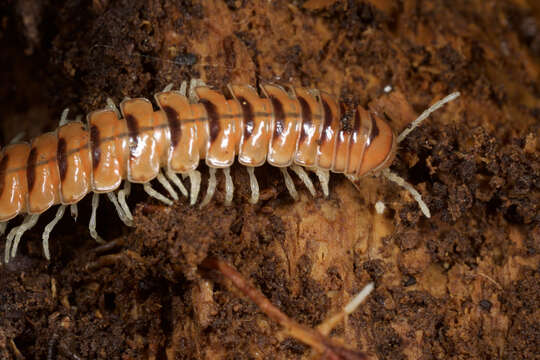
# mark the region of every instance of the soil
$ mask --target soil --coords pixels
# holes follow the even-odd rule
[[[408,111],[394,111],[394,122],[405,121],[451,91],[461,91],[461,97],[442,108],[402,143],[391,169],[416,186],[431,209],[432,219],[425,218],[409,193],[381,177],[363,179],[359,191],[342,175],[332,175],[329,198],[311,196],[295,177],[301,200],[293,202],[277,169],[267,166],[256,169],[264,199],[251,206],[248,176],[242,166],[234,165],[235,201],[225,208],[221,172],[218,193],[207,208],[190,207],[184,199],[169,208],[146,196],[136,185],[130,200],[137,226],[128,229],[117,219],[113,207],[103,200],[98,213],[98,232],[110,243],[99,247],[88,233],[89,201],[82,200],[77,223],[67,215],[51,235],[51,262],[41,254],[41,231],[55,211],[46,212],[33,230],[25,234],[17,258],[0,268],[0,359],[309,359],[315,355],[309,347],[285,335],[280,328],[218,273],[200,271],[199,265],[209,254],[229,262],[290,318],[312,328],[339,310],[371,280],[376,288],[364,304],[329,335],[375,359],[540,359],[540,7],[536,0],[385,1],[275,1],[69,0],[61,5],[48,0],[12,0],[0,4],[0,102],[1,106],[0,139],[3,145],[22,130],[30,137],[56,128],[61,111],[68,106],[73,117],[104,107],[107,96],[118,103],[126,96],[150,98],[168,84],[198,77],[224,91],[227,83],[256,83],[268,81],[318,88],[363,105],[384,97],[387,85],[407,100]],[[387,205],[381,216],[374,209],[377,200]],[[205,185],[207,169],[201,164]]]

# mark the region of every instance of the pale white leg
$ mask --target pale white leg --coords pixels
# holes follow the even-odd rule
[[[113,110],[120,119],[121,115],[116,105],[112,99],[111,98],[107,98],[106,101],[106,107],[109,109]]]
[[[44,255],[47,260],[50,260],[49,241],[50,234],[56,225],[63,216],[65,212],[67,205],[62,205],[60,206],[59,206],[56,214],[53,220],[48,224],[46,226],[42,235],[42,243]]]
[[[196,170],[191,170],[187,175],[189,176],[190,180],[190,205],[192,206],[196,203],[201,186],[201,176],[200,172]]]
[[[324,170],[319,168],[315,168],[314,171],[320,181],[324,196],[327,197],[329,196],[329,181],[330,175],[328,170]]]
[[[445,104],[452,101],[461,95],[459,92],[454,92],[434,104],[422,113],[418,118],[414,120],[408,128],[407,128],[398,136],[397,141],[398,143],[405,139],[407,135],[411,132],[417,127],[432,113],[437,110]]]
[[[9,143],[10,144],[15,144],[21,141],[24,137],[26,133],[23,130],[13,137]]]
[[[213,196],[215,192],[217,182],[216,179],[216,169],[211,167],[209,169],[209,178],[208,183],[207,192],[203,200],[200,205],[200,209],[204,207],[209,203]]]
[[[312,196],[315,196],[316,194],[314,186],[309,176],[302,167],[295,164],[294,163],[291,167],[291,168],[304,183],[308,189]]]
[[[113,204],[117,212],[119,217],[123,223],[127,226],[134,226],[133,221],[127,217],[119,203],[116,194],[113,192],[108,192],[107,195],[109,199]]]
[[[174,85],[173,83],[169,83],[163,90],[162,92],[166,92],[170,91],[173,87]]]
[[[89,225],[89,229],[91,237],[95,239],[96,241],[97,242],[101,244],[105,243],[105,242],[98,234],[96,230],[96,215],[97,209],[99,205],[99,194],[97,193],[93,193],[92,200],[92,208],[90,220]]]
[[[78,208],[77,203],[75,203],[70,205],[70,211],[71,215],[76,223],[78,216]]]
[[[206,86],[206,84],[200,79],[191,79],[189,87],[189,98],[192,103],[196,103],[198,101],[198,97],[195,92],[195,89],[198,87]]]
[[[233,198],[234,190],[234,186],[230,173],[230,167],[228,167],[223,169],[223,170],[225,177],[225,190],[226,188],[225,205],[227,206],[231,205]]]
[[[119,203],[122,208],[123,211],[127,218],[128,219],[132,221],[133,217],[126,201],[126,197],[129,196],[131,189],[131,184],[128,180],[124,181],[124,187],[123,189],[118,191],[118,199]]]
[[[180,92],[181,94],[182,95],[187,97],[187,89],[188,85],[187,81],[182,81],[180,88]]]
[[[396,174],[391,172],[389,169],[382,170],[382,174],[390,180],[395,183],[409,191],[409,192],[417,202],[421,210],[426,217],[429,218],[431,217],[430,211],[428,207],[422,199],[421,195],[412,185],[408,183],[402,178]]]
[[[69,122],[68,118],[69,108],[65,108],[67,109],[64,109],[61,115],[60,121],[59,122],[59,126],[62,126],[68,123]]]
[[[62,110],[62,115],[60,115],[60,124],[59,122],[58,126],[66,125],[69,121],[68,117],[67,117],[69,113],[69,108],[65,108],[63,112]]]
[[[176,202],[179,198],[178,197],[178,195],[166,178],[162,173],[158,173],[157,178],[158,181],[165,189]]]
[[[170,170],[167,170],[166,172],[166,176],[173,182],[180,191],[181,192],[183,196],[188,197],[188,194],[187,190],[183,184],[180,179],[175,173]]]
[[[6,247],[5,259],[5,263],[9,263],[10,257],[14,258],[16,255],[19,243],[22,236],[25,232],[33,227],[37,222],[39,217],[38,213],[33,215],[27,215],[24,219],[22,224],[12,229],[7,236]]]
[[[192,78],[190,81],[190,90],[192,91],[196,88],[202,86],[207,86],[205,82],[202,79],[198,78]]]
[[[246,167],[247,170],[250,178],[251,197],[249,201],[251,204],[255,204],[258,202],[259,198],[259,186],[254,171],[254,167]]]
[[[286,167],[284,167],[280,168],[284,178],[285,184],[291,196],[294,200],[298,200],[298,194],[293,181],[288,172]]]
[[[152,197],[166,204],[170,206],[174,203],[172,201],[163,195],[152,188],[150,182],[143,184],[143,187],[146,193]]]
[[[6,222],[0,222],[0,236],[4,234],[6,230],[8,223],[8,221],[4,221]]]

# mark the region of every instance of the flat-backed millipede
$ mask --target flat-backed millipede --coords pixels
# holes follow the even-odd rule
[[[150,182],[156,178],[175,201],[178,196],[169,179],[192,204],[196,204],[202,177],[196,169],[203,158],[209,169],[208,189],[200,205],[205,206],[212,198],[216,188],[216,169],[223,169],[225,176],[225,204],[231,204],[234,188],[229,168],[235,160],[246,167],[250,178],[251,202],[257,203],[260,191],[253,169],[266,163],[281,169],[288,190],[294,199],[298,195],[287,168],[295,172],[314,196],[315,188],[304,168],[313,171],[320,181],[324,195],[328,195],[329,172],[343,173],[353,181],[368,174],[381,174],[409,190],[427,217],[431,214],[418,192],[401,178],[388,170],[400,141],[432,112],[460,95],[454,92],[429,108],[398,136],[389,124],[374,112],[359,106],[350,110],[323,91],[264,84],[260,86],[261,94],[250,85],[229,85],[229,97],[212,89],[199,80],[192,80],[188,89],[187,82],[183,83],[179,91],[172,91],[170,86],[155,95],[158,111],[146,98],[124,99],[120,105],[120,112],[110,99],[106,108],[88,113],[86,125],[79,121],[67,121],[67,109],[63,113],[58,130],[40,135],[29,143],[13,142],[3,149],[0,161],[0,233],[4,234],[9,220],[20,214],[26,214],[22,223],[10,230],[7,236],[4,258],[6,263],[14,256],[23,233],[35,225],[40,215],[54,205],[60,205],[54,218],[45,228],[42,238],[45,257],[50,260],[48,240],[50,233],[69,205],[73,216],[77,216],[77,204],[88,192],[93,192],[91,217],[89,225],[91,237],[102,242],[96,231],[96,213],[101,192],[108,195],[124,224],[131,225],[133,218],[125,199],[130,193],[130,183],[141,183],[149,195],[169,205],[173,202],[152,188]],[[177,174],[190,178],[189,194]],[[349,116],[351,127],[342,128],[341,118]]]

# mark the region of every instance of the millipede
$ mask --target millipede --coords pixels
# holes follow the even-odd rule
[[[114,206],[120,219],[127,225],[133,226],[133,217],[126,201],[132,183],[141,184],[148,195],[168,205],[179,199],[177,190],[195,206],[201,187],[201,174],[197,169],[203,158],[209,169],[207,191],[200,204],[204,206],[210,202],[216,190],[216,170],[222,169],[225,176],[225,205],[231,205],[235,188],[229,170],[235,159],[246,168],[250,179],[251,203],[258,203],[260,189],[253,169],[266,163],[281,170],[287,190],[295,200],[298,194],[288,168],[296,174],[313,196],[317,192],[307,170],[313,172],[319,180],[324,197],[329,195],[329,172],[344,173],[352,182],[364,176],[381,174],[409,191],[426,217],[430,217],[429,209],[413,186],[388,169],[394,159],[398,143],[434,111],[459,96],[458,92],[450,94],[427,109],[398,136],[390,124],[374,111],[369,111],[360,106],[350,109],[327,93],[318,90],[264,83],[257,89],[249,85],[228,85],[228,95],[213,89],[200,80],[192,79],[189,84],[185,80],[178,91],[170,85],[154,95],[157,110],[147,98],[125,98],[118,107],[108,98],[106,108],[88,113],[86,124],[78,120],[69,121],[67,108],[62,114],[59,126],[55,131],[42,134],[27,143],[15,139],[2,150],[0,161],[0,233],[4,235],[9,221],[19,215],[25,215],[21,224],[12,228],[7,235],[4,256],[5,263],[15,256],[22,235],[37,223],[39,216],[53,206],[59,205],[53,220],[45,226],[42,236],[43,254],[50,261],[49,235],[69,205],[72,216],[77,217],[77,203],[92,191],[92,207],[89,225],[90,234],[98,243],[103,241],[96,231],[96,218],[100,194],[106,194]],[[150,182],[155,179],[164,187],[170,198],[153,189]],[[341,121],[346,115],[353,126],[341,127]],[[183,183],[187,178],[190,183],[189,192]]]

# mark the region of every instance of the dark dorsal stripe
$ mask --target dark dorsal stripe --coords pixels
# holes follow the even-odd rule
[[[346,103],[341,102],[339,103],[340,115],[341,113],[340,125],[341,129],[347,128],[349,125],[349,121],[350,117],[346,107],[345,104]]]
[[[217,138],[219,134],[220,130],[220,126],[219,121],[220,117],[217,108],[215,104],[206,99],[200,99],[200,103],[205,107],[209,121],[209,135],[210,143],[213,143]]]
[[[244,127],[244,141],[250,138],[253,133],[254,129],[254,114],[253,107],[247,99],[243,97],[238,97],[237,99],[241,105]]]
[[[379,129],[373,116],[372,117],[370,113],[371,123],[372,121],[372,127],[367,144],[367,146],[370,146],[375,138],[379,135]]]
[[[326,134],[328,128],[330,128],[332,123],[333,115],[332,111],[329,105],[326,100],[322,99],[323,108],[324,112],[324,120],[323,131],[321,139],[321,143],[325,143],[326,141],[330,141],[330,137]]]
[[[32,148],[29,154],[29,156],[27,162],[27,168],[26,170],[27,174],[27,178],[28,192],[30,193],[32,190],[35,183],[35,178],[37,155],[37,150],[36,148]]]
[[[99,129],[98,127],[93,125],[90,129],[90,135],[91,151],[93,167],[95,170],[98,166],[100,161],[101,153],[101,142]]]
[[[179,114],[175,109],[169,106],[163,106],[162,108],[165,113],[166,114],[170,132],[171,144],[174,149],[179,142],[181,137],[181,130]]]
[[[137,119],[132,115],[130,114],[126,114],[125,117],[128,130],[128,135],[130,139],[130,157],[134,157],[134,152],[138,146],[138,142],[139,128]]]
[[[298,100],[300,104],[301,110],[302,124],[302,128],[300,136],[300,142],[303,142],[308,135],[308,133],[312,126],[313,125],[312,120],[312,112],[310,107],[306,100],[302,97],[298,97]]]
[[[270,96],[270,98],[273,108],[275,122],[274,125],[274,131],[273,138],[278,138],[282,133],[284,129],[285,114],[283,106],[280,100],[273,96]]]
[[[67,144],[65,139],[63,138],[59,138],[58,140],[57,151],[57,161],[60,179],[63,182],[66,176],[68,164],[67,161]]]
[[[2,194],[5,186],[5,179],[7,175],[6,171],[9,159],[9,158],[8,154],[5,154],[0,162],[0,198]]]
[[[355,104],[340,102],[340,109],[341,115],[340,126],[341,130],[347,133],[349,133],[354,130],[354,119],[356,111],[357,106]]]

